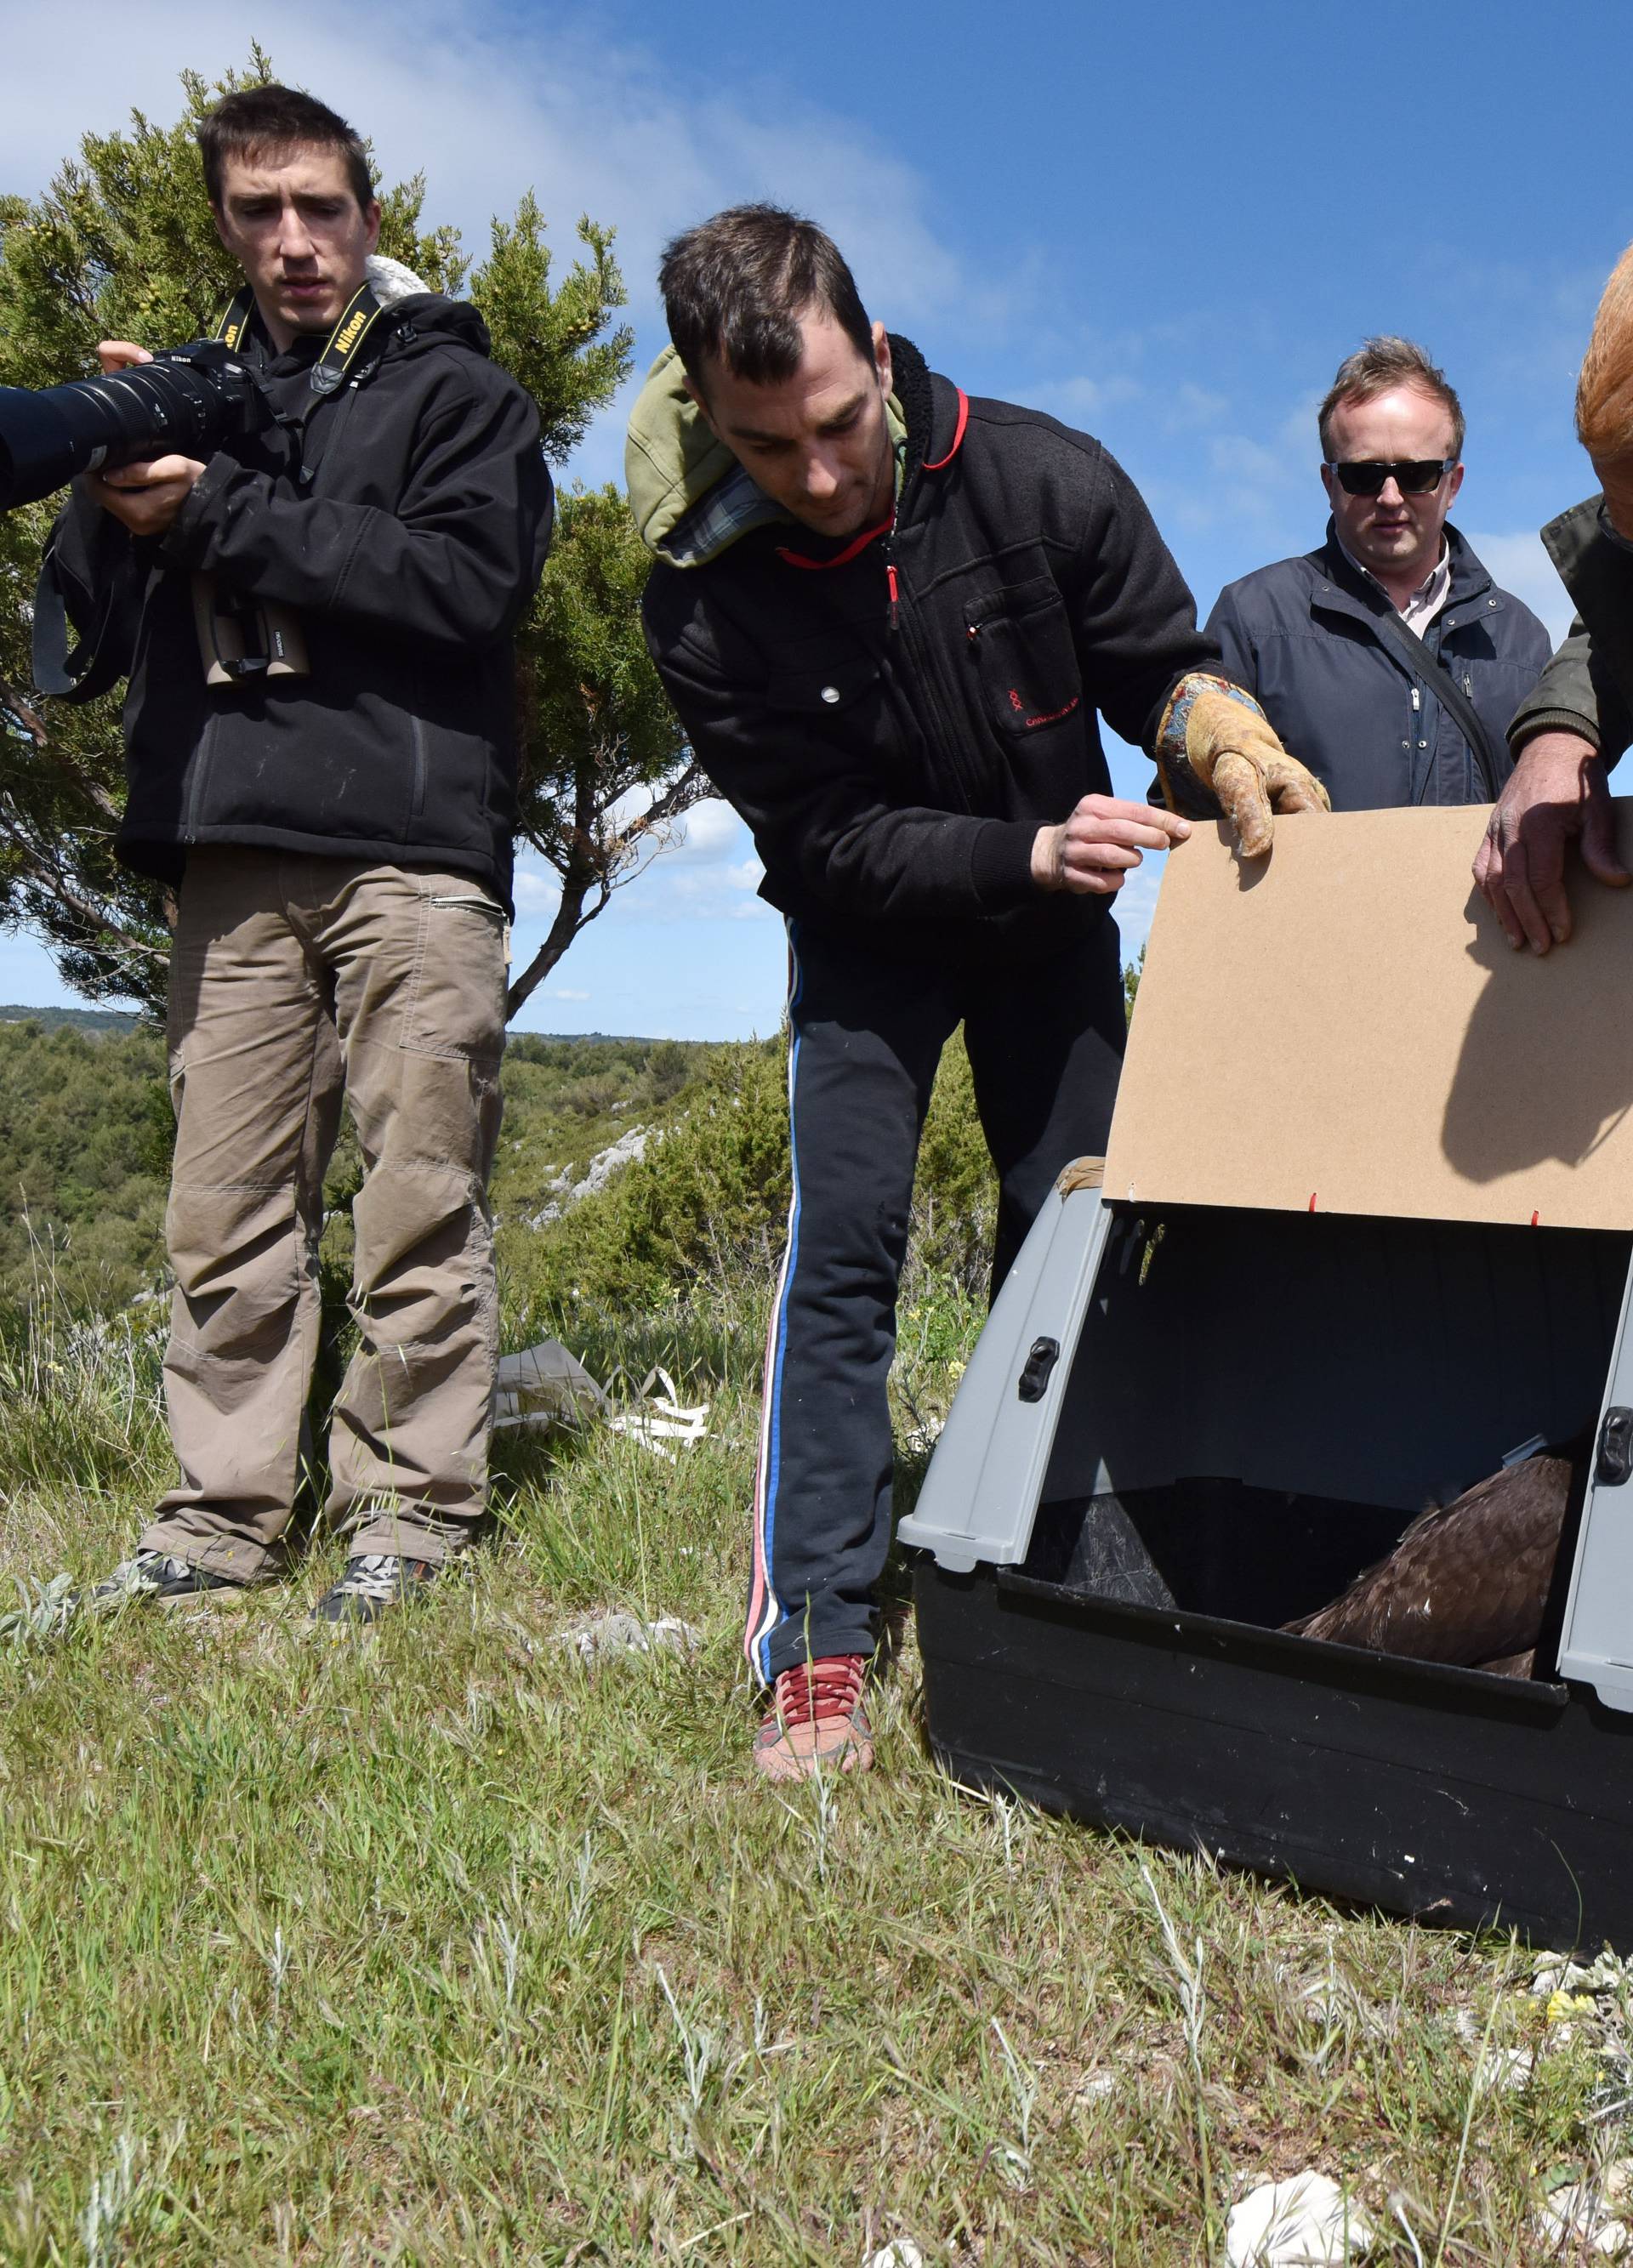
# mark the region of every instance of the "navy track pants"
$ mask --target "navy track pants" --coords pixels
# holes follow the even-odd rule
[[[1028,967],[952,971],[853,949],[803,923],[790,924],[789,1102],[794,1181],[788,1237],[768,1334],[745,1654],[765,1682],[807,1659],[874,1650],[874,1590],[890,1546],[892,1447],[887,1388],[918,1145],[941,1051],[962,1020],[980,1122],[1001,1182],[993,1287],[995,1292],[1059,1172],[1075,1156],[1104,1152],[1123,1049],[1125,1018],[1117,928],[1106,917],[1067,952]]]

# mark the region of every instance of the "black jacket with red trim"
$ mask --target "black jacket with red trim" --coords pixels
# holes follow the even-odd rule
[[[1137,491],[1102,445],[1038,412],[964,394],[893,336],[896,395],[905,415],[909,450],[894,531],[857,547],[762,526],[698,566],[654,565],[643,604],[648,647],[705,771],[750,825],[766,873],[760,894],[788,916],[909,954],[1029,960],[1063,946],[1107,910],[1107,900],[1039,891],[1030,870],[1038,826],[1065,821],[1082,796],[1112,788],[1096,713],[1149,753],[1171,688],[1186,671],[1218,666],[1218,647],[1197,628],[1193,598]]]

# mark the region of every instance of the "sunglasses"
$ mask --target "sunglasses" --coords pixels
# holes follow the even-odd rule
[[[1427,494],[1434,490],[1457,460],[1449,459],[1395,462],[1363,461],[1328,463],[1325,468],[1335,474],[1341,487],[1350,496],[1378,497],[1386,482],[1393,477],[1402,495]]]

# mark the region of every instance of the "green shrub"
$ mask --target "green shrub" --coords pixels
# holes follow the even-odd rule
[[[32,1020],[0,1026],[0,1301],[21,1305],[33,1299],[44,1277],[53,1279],[53,1295],[78,1311],[121,1307],[162,1265],[164,1208],[173,1135],[162,1037],[150,1027],[97,1036],[69,1025],[49,1027]]]
[[[612,1313],[647,1314],[710,1288],[728,1291],[746,1275],[770,1276],[782,1248],[790,1195],[786,1099],[787,1044],[782,1040],[720,1047],[683,1090],[643,1157],[560,1219],[528,1239],[513,1233],[505,1240],[511,1308],[520,1328],[568,1328],[579,1335],[592,1320]],[[971,1074],[960,1038],[944,1056],[921,1144],[908,1274],[948,1278],[966,1294],[983,1284],[989,1262],[996,1189],[975,1113]]]

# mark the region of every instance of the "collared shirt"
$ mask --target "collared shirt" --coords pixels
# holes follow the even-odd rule
[[[1395,608],[1407,626],[1419,639],[1444,608],[1449,597],[1452,575],[1450,549],[1444,538],[1439,561],[1420,585],[1410,594],[1404,607]],[[1385,588],[1377,578],[1350,554],[1339,537],[1339,548],[1351,565],[1379,591]]]

